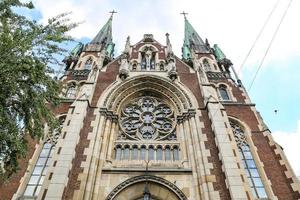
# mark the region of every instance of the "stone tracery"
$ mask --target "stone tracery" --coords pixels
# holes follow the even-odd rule
[[[120,125],[122,131],[129,139],[140,140],[161,140],[165,139],[173,133],[176,125],[174,117],[174,113],[168,105],[162,101],[152,97],[146,96],[134,100],[129,103],[123,108],[121,116]]]

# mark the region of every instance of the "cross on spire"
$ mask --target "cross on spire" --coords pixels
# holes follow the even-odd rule
[[[183,15],[186,20],[186,15],[187,15],[189,14],[183,11],[182,13],[179,13]]]
[[[118,13],[114,10],[113,10],[108,13],[111,13],[111,17],[113,17],[113,14],[116,13]]]

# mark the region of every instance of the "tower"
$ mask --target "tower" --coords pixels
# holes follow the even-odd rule
[[[79,43],[64,61],[66,65],[66,73],[61,79],[65,86],[61,94],[62,102],[54,111],[61,122],[61,129],[56,131],[46,131],[46,136],[36,146],[25,172],[16,182],[20,181],[14,192],[13,199],[70,199],[129,200],[150,199],[159,200],[168,199],[172,200],[243,199],[300,199],[299,182],[288,163],[280,146],[273,140],[269,130],[256,110],[241,82],[237,77],[231,62],[217,45],[210,46],[208,40],[203,41],[186,17],[184,40],[181,59],[174,55],[171,43],[171,36],[166,33],[166,46],[159,43],[152,34],[146,34],[137,44],[131,44],[129,36],[126,41],[124,51],[117,57],[113,58],[114,46],[112,35],[112,23],[112,15],[92,41],[84,45]]]

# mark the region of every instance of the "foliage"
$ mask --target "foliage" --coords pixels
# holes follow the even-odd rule
[[[53,71],[49,65],[58,64],[57,55],[61,55],[66,51],[59,45],[63,42],[73,40],[65,33],[78,25],[75,23],[71,23],[67,17],[68,14],[62,14],[48,20],[48,23],[44,25],[23,16],[19,14],[15,11],[17,6],[23,9],[34,9],[33,3],[22,3],[18,0],[1,0],[0,3],[0,175],[3,180],[18,170],[18,160],[25,156],[26,152],[28,133],[33,139],[38,139],[42,137],[44,132],[43,124],[47,123],[53,130],[59,124],[49,108],[49,106],[58,104],[59,86],[58,82],[52,78]]]

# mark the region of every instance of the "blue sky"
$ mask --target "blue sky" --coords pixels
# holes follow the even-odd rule
[[[43,23],[49,18],[63,12],[71,12],[71,20],[83,23],[69,34],[79,41],[86,42],[93,38],[108,19],[110,11],[114,9],[118,11],[113,20],[113,34],[117,55],[123,50],[126,38],[130,34],[132,44],[138,42],[142,37],[144,33],[152,33],[157,40],[164,44],[166,32],[170,33],[170,38],[175,52],[180,58],[183,39],[184,24],[183,16],[178,13],[184,11],[190,13],[186,16],[202,38],[208,38],[211,45],[217,43],[232,62],[237,70],[241,67],[242,61],[249,50],[260,29],[277,0],[248,0],[244,1],[236,0],[229,0],[225,1],[219,0],[187,0],[183,1],[167,0],[129,0],[125,1],[117,0],[62,0],[54,2],[50,0],[33,0],[37,10],[29,13],[22,11],[27,15]],[[298,26],[300,17],[300,1],[293,1],[266,59],[250,91],[250,96],[253,102],[261,113],[266,123],[272,131],[273,136],[280,145],[282,145],[296,173],[300,177],[300,158],[297,154],[300,149],[300,111],[298,104],[300,100],[300,86],[299,82],[300,74],[300,27]],[[269,42],[289,1],[290,0],[280,0],[265,30],[240,73],[244,86],[248,89]],[[274,109],[279,110],[275,115]]]

